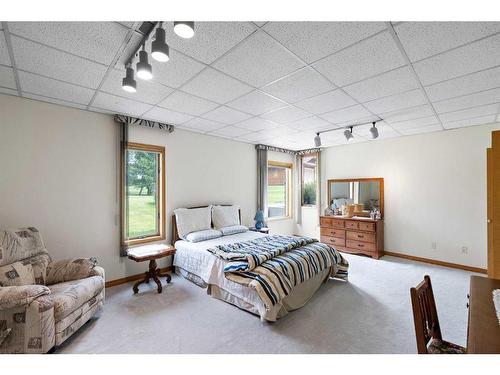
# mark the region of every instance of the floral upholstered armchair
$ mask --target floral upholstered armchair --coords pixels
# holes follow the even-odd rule
[[[96,260],[92,258],[79,258],[52,262],[40,234],[36,228],[31,227],[12,230],[0,230],[0,353],[46,353],[52,348],[61,344],[101,309],[104,301],[104,269],[96,265]]]

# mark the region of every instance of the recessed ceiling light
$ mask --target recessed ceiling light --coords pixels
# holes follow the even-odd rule
[[[194,22],[192,21],[174,21],[174,30],[177,35],[183,38],[192,38],[194,35]]]
[[[162,62],[167,62],[169,59],[169,47],[165,41],[165,31],[162,27],[161,22],[159,26],[156,30],[155,39],[152,43],[152,50],[151,54],[153,58],[157,61]]]
[[[137,72],[137,76],[142,79],[145,80],[149,80],[153,77],[151,65],[148,62],[148,55],[143,45],[143,49],[139,52],[139,61],[136,66]]]
[[[123,78],[122,83],[122,89],[126,91],[131,93],[135,93],[136,91],[136,82],[134,78],[134,71],[129,65],[126,69],[126,76]]]

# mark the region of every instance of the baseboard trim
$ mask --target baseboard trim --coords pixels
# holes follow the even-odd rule
[[[472,272],[481,273],[486,274],[488,270],[459,264],[442,261],[426,258],[420,257],[404,254],[384,251],[384,255],[392,256],[410,260],[427,263],[446,267],[464,270]]]
[[[107,288],[127,283],[132,281],[136,281],[141,279],[144,277],[144,273],[133,275],[122,278],[108,281],[105,283],[105,287]],[[173,271],[173,267],[172,266],[168,266],[168,267],[161,268],[161,272],[169,272]]]

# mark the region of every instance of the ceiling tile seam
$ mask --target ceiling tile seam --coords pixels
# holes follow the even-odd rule
[[[12,68],[12,65],[1,64],[0,62],[0,67],[11,68]]]
[[[471,109],[489,106],[496,104],[500,102],[500,100],[496,100],[494,101],[486,104],[474,105],[470,107],[463,108],[457,109],[450,111],[438,113],[438,116],[441,115],[458,112]]]
[[[479,70],[461,75],[450,78],[448,78],[444,80],[435,82],[424,86],[426,88],[430,87],[444,83],[458,79],[464,78],[478,73],[482,73],[487,71],[496,69],[500,67],[500,65],[497,65],[490,67]]]
[[[11,64],[11,66],[13,70],[14,80],[16,84],[16,88],[19,96],[22,96],[22,89],[18,73],[12,46],[11,37],[9,30],[9,27],[7,22],[1,22],[3,28],[4,36],[6,41],[7,49],[9,56]]]
[[[418,76],[413,65],[410,60],[396,32],[391,23],[392,22],[387,22],[387,28],[400,52],[418,85],[427,102],[430,106],[435,115],[438,116],[437,112],[434,107],[427,94],[427,93]],[[442,128],[444,129],[443,123],[439,117],[438,118],[439,122]]]
[[[44,95],[37,93],[29,91],[23,90],[23,98],[25,93],[26,94],[33,95],[49,99],[57,100],[58,101],[65,102],[71,104],[77,105],[85,107],[88,106],[84,103],[79,103],[71,100],[63,99],[47,95]]]
[[[413,61],[412,64],[420,63],[421,62],[438,56],[455,50],[460,48],[465,47],[470,45],[484,40],[490,38],[494,37],[500,34],[500,32],[495,32],[497,33],[490,34],[474,40],[455,47],[446,50],[424,58],[419,60]]]
[[[496,121],[500,121],[500,103],[499,103],[496,117]]]
[[[23,69],[18,68],[17,71],[20,72],[27,73],[35,76],[44,78],[58,82],[74,86],[81,88],[88,89],[93,91],[97,89],[96,88],[85,86],[80,84],[67,81],[52,77],[42,74]]]
[[[92,105],[95,99],[101,88],[116,64],[116,62],[120,59],[129,43],[133,35],[132,30],[129,30],[125,36],[113,59],[106,69],[106,71],[87,106],[87,110]],[[138,22],[135,22],[133,26],[136,27]]]
[[[379,100],[386,99],[391,97],[395,97],[414,91],[420,90],[420,87],[414,87],[416,88],[409,89],[402,91],[397,92],[392,94],[387,95],[378,97],[374,99],[370,99],[365,101],[360,101],[360,103],[365,104],[374,102]]]
[[[427,118],[436,118],[436,116],[434,115],[428,115],[424,116],[413,118],[408,119],[404,120],[394,121],[396,122],[391,122],[391,124],[396,125],[403,122],[408,122],[417,120],[421,120]],[[385,121],[387,121],[386,119]]]
[[[457,122],[471,120],[484,117],[491,116],[497,116],[496,113],[492,113],[494,114],[484,115],[484,114],[482,115],[462,118],[460,119],[449,121],[444,122],[445,126],[447,124],[451,124]],[[469,125],[472,126],[479,126],[477,125]],[[499,110],[500,108],[500,102],[499,104]],[[480,124],[483,125],[485,124]]]
[[[350,98],[356,103],[361,106],[368,112],[372,115],[378,118],[380,118],[381,117],[370,110],[370,109],[366,107],[360,102],[336,84],[310,64],[307,64],[300,56],[296,55],[293,51],[289,50],[290,52],[291,53],[295,55],[301,61],[311,68],[336,87],[342,92]],[[287,47],[283,45],[275,38],[271,35],[265,30],[262,31],[268,35],[272,38],[278,43],[282,45],[283,47],[287,49]],[[387,30],[387,28],[383,30],[380,32]],[[325,121],[332,123],[330,121],[326,120]],[[390,124],[389,127],[391,127]]]
[[[497,87],[494,87],[482,90],[470,92],[468,93],[442,99],[434,101],[432,102],[435,103],[439,103],[455,99],[462,98],[467,96],[474,95],[486,92],[500,89],[500,86],[495,86]]]

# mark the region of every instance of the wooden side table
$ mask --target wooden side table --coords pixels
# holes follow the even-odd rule
[[[152,244],[128,249],[127,254],[128,258],[137,262],[149,261],[149,270],[145,272],[144,279],[137,281],[133,287],[134,294],[139,292],[138,286],[143,283],[149,283],[150,279],[152,279],[156,282],[158,293],[162,293],[162,285],[159,277],[166,277],[168,284],[171,280],[171,276],[168,274],[162,275],[160,270],[157,266],[156,259],[167,257],[175,254],[175,249],[173,246],[164,244]]]

